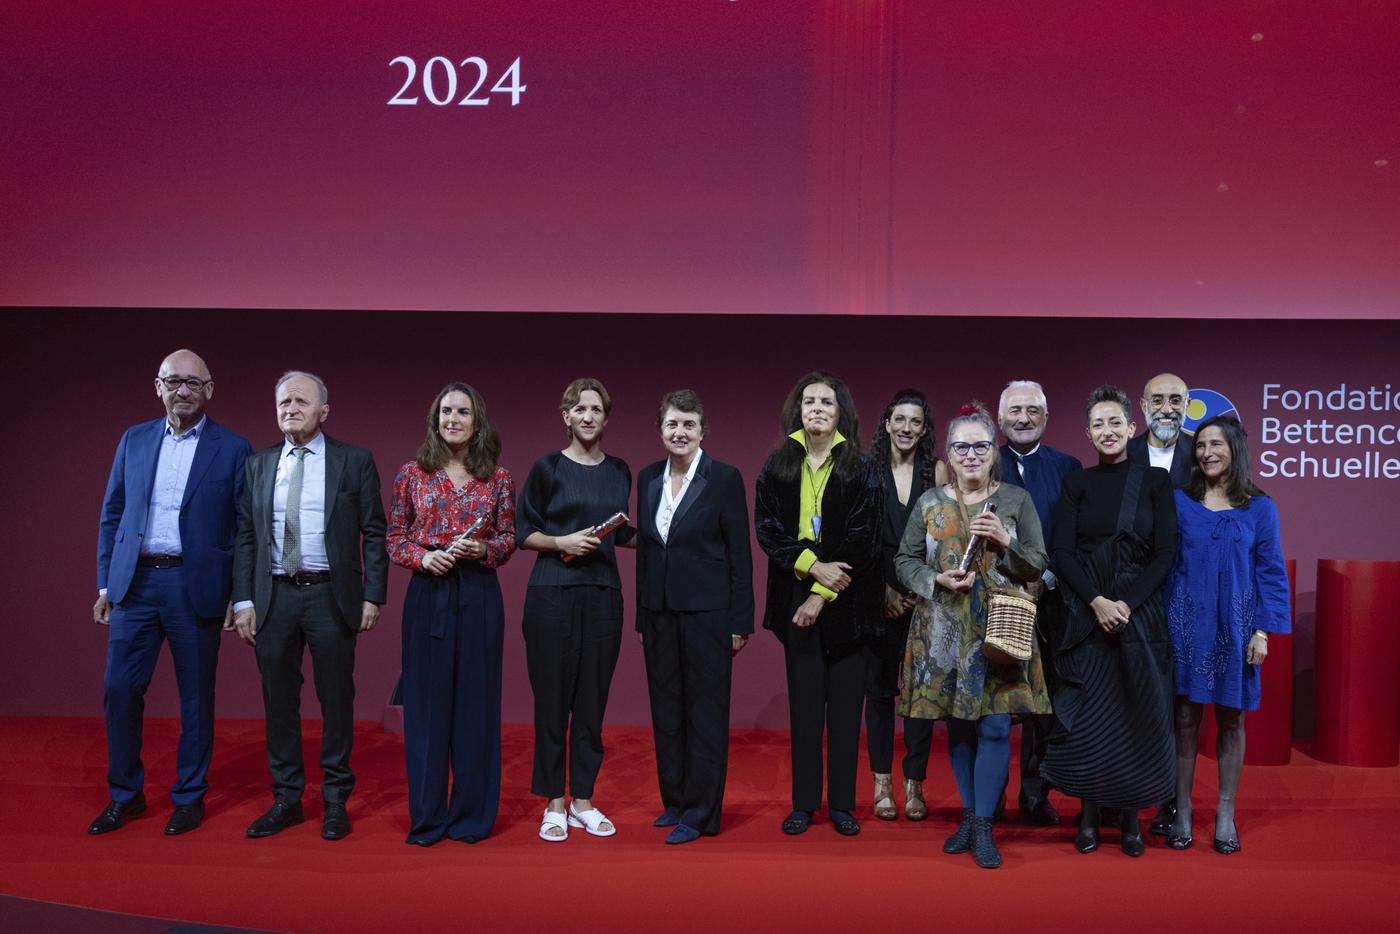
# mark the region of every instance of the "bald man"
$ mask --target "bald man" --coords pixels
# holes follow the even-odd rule
[[[1193,440],[1181,430],[1190,400],[1189,392],[1184,380],[1172,373],[1160,373],[1145,384],[1140,403],[1147,429],[1143,434],[1129,441],[1128,450],[1130,458],[1168,470],[1175,488],[1183,488],[1189,480]]]
[[[104,703],[109,755],[109,803],[87,829],[93,835],[114,831],[146,810],[141,752],[144,699],[163,642],[168,640],[177,678],[181,724],[176,776],[170,792],[175,807],[164,832],[172,837],[200,826],[213,743],[215,672],[222,630],[228,616],[237,505],[250,446],[245,439],[215,424],[203,411],[213,394],[213,379],[205,362],[190,350],[178,350],[161,362],[153,386],[165,409],[165,417],[127,429],[119,441],[102,505],[97,550],[98,599],[93,609],[93,622],[108,629]]]

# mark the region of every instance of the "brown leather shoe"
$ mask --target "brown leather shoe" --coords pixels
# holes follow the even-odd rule
[[[923,821],[927,816],[927,809],[922,790],[923,780],[905,779],[905,817],[912,821]]]

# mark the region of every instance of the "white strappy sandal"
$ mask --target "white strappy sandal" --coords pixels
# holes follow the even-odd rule
[[[591,835],[603,837],[608,837],[616,834],[616,827],[598,808],[593,808],[583,811],[577,811],[572,800],[569,805],[569,811],[567,819],[569,826],[584,829]],[[601,825],[606,822],[613,825],[607,830],[599,829]]]
[[[564,842],[568,836],[569,818],[563,813],[545,809],[538,836],[549,842]],[[547,832],[550,828],[559,827],[563,832],[557,835]]]

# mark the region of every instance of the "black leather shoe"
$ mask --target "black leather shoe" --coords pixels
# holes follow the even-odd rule
[[[303,807],[300,802],[288,805],[278,801],[249,826],[245,835],[250,838],[260,838],[272,836],[289,827],[302,823],[304,819]]]
[[[1044,826],[1057,826],[1060,822],[1060,815],[1047,798],[1041,798],[1028,808],[1021,807],[1021,812],[1025,820],[1033,825]]]
[[[962,813],[962,821],[957,831],[947,838],[943,845],[943,851],[948,854],[958,854],[966,852],[971,848],[972,830],[972,824],[974,817],[974,810],[970,808],[965,808]]]
[[[348,813],[344,804],[338,804],[326,803],[324,812],[321,835],[324,840],[337,840],[342,839],[351,833],[352,828]]]
[[[1158,836],[1169,836],[1177,813],[1177,808],[1174,800],[1161,805],[1149,828],[1149,833]]]
[[[1194,840],[1192,834],[1177,834],[1168,832],[1166,839],[1167,848],[1178,851],[1183,851],[1189,849],[1193,846]]]
[[[1237,852],[1241,849],[1240,843],[1238,839],[1232,840],[1228,840],[1217,837],[1213,839],[1213,849],[1218,853],[1225,855],[1230,855]]]
[[[90,824],[87,831],[90,835],[100,835],[119,829],[129,820],[144,813],[147,806],[143,791],[127,802],[123,803],[110,800],[104,809]]]
[[[676,808],[667,807],[660,816],[655,819],[653,823],[654,827],[660,828],[676,826],[680,824],[680,811]]]
[[[804,833],[809,827],[811,820],[811,812],[794,809],[783,821],[781,827],[784,834],[791,835],[798,835]]]
[[[202,800],[186,805],[178,805],[166,825],[164,831],[165,835],[170,836],[179,835],[196,829],[202,822],[204,815],[204,805]]]
[[[854,836],[860,834],[860,826],[858,822],[849,812],[838,810],[830,810],[829,815],[835,831],[844,836]]]
[[[1095,851],[1099,845],[1099,831],[1097,826],[1086,826],[1081,822],[1079,829],[1074,839],[1074,846],[1078,852],[1087,854]]]

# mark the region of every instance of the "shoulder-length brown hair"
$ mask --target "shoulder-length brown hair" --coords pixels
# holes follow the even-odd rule
[[[1214,427],[1221,431],[1231,453],[1231,463],[1226,472],[1225,483],[1227,500],[1234,509],[1246,507],[1252,497],[1266,495],[1253,482],[1251,461],[1245,429],[1238,419],[1227,415],[1217,415],[1199,424],[1193,437],[1198,438],[1204,429]],[[1202,501],[1206,490],[1206,480],[1195,454],[1195,446],[1193,441],[1190,477],[1185,491],[1193,500]]]
[[[783,482],[791,482],[800,478],[805,453],[801,445],[791,440],[790,434],[802,428],[801,413],[803,390],[811,384],[822,384],[832,389],[837,401],[837,430],[845,440],[833,450],[835,473],[844,481],[856,476],[860,466],[862,452],[859,434],[859,421],[852,395],[844,381],[824,371],[813,371],[800,378],[785,399],[780,416],[782,434],[773,453],[773,468],[775,476]]]
[[[417,453],[416,460],[419,467],[429,474],[445,466],[452,457],[452,452],[442,438],[439,429],[439,410],[446,395],[457,391],[469,397],[472,410],[473,432],[468,442],[465,466],[471,475],[482,480],[490,479],[495,473],[501,449],[500,438],[490,419],[483,398],[471,385],[461,382],[453,382],[445,386],[437,395],[430,406],[427,416],[428,433]]]

